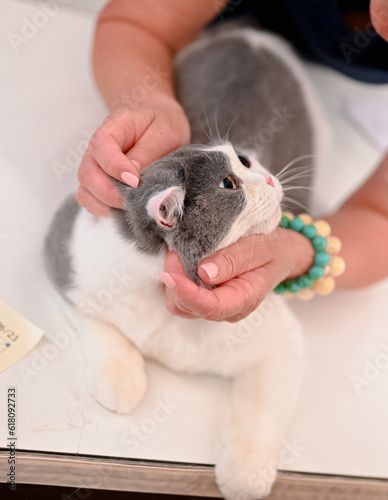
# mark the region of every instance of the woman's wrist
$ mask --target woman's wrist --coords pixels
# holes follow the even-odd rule
[[[282,281],[300,276],[306,273],[313,263],[315,253],[310,241],[304,235],[292,230],[279,227],[275,232],[276,233],[275,237],[277,241],[275,257],[281,265],[279,271],[280,273],[279,282]]]

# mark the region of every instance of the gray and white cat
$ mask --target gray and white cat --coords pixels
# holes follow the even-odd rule
[[[225,434],[223,451],[216,465],[216,479],[223,496],[230,500],[252,500],[268,495],[276,475],[277,458],[300,386],[303,360],[302,332],[299,324],[282,300],[271,294],[255,312],[239,323],[213,322],[200,319],[192,322],[172,315],[165,308],[163,285],[159,278],[168,247],[178,253],[190,278],[201,286],[196,267],[203,258],[251,233],[267,234],[274,230],[280,219],[283,189],[275,174],[295,158],[317,154],[317,133],[321,119],[319,105],[299,63],[288,46],[276,36],[249,27],[225,23],[223,27],[210,30],[179,54],[177,60],[177,91],[191,123],[193,145],[179,149],[145,169],[136,190],[119,182],[125,210],[112,210],[112,218],[97,218],[78,206],[73,196],[57,212],[46,240],[46,258],[49,272],[55,284],[77,312],[82,326],[82,342],[86,365],[86,381],[89,392],[107,409],[121,413],[130,412],[144,395],[146,384],[143,356],[154,359],[175,370],[193,373],[210,373],[234,378],[232,395],[233,423]],[[213,132],[208,123],[217,124],[217,141],[208,141]],[[295,204],[307,202],[304,194],[298,194]]]

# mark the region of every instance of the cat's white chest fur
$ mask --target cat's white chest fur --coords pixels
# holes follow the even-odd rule
[[[299,326],[285,304],[277,296],[269,296],[255,312],[239,323],[211,322],[201,319],[189,321],[172,315],[165,309],[163,285],[158,276],[163,270],[165,251],[157,256],[141,255],[132,243],[121,237],[112,219],[96,218],[82,209],[77,218],[74,229],[71,251],[77,287],[67,294],[85,318],[98,318],[114,325],[128,337],[145,356],[155,359],[175,370],[200,373],[204,372],[233,376],[245,370],[267,355],[275,348],[277,343],[288,342],[300,334]]]

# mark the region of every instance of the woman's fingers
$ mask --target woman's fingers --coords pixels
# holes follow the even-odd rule
[[[214,285],[226,282],[237,276],[241,275],[264,265],[269,262],[273,255],[272,246],[262,235],[252,235],[240,239],[239,241],[217,252],[212,256],[202,261],[198,268],[198,273],[203,282]]]
[[[128,153],[127,156],[139,164],[144,168],[159,159],[165,156],[182,145],[181,137],[172,126],[157,119],[147,129]]]
[[[190,135],[189,123],[183,111],[179,105],[173,104],[174,100],[170,99],[169,104],[163,106],[146,108],[135,111],[125,110],[118,111],[107,117],[91,138],[88,150],[85,154],[80,165],[78,177],[81,186],[95,198],[88,196],[82,189],[78,196],[88,210],[94,213],[108,212],[95,204],[95,199],[108,206],[122,209],[122,201],[117,187],[110,181],[112,177],[133,187],[137,187],[140,177],[140,170],[184,144],[188,142]]]
[[[388,41],[388,4],[386,0],[370,0],[370,13],[372,22],[375,29],[384,39]]]
[[[88,211],[94,215],[99,215],[108,217],[110,215],[110,211],[108,207],[96,198],[87,190],[81,186],[78,189],[76,197],[77,201],[81,206],[85,207]]]
[[[78,172],[78,179],[82,187],[102,203],[108,206],[118,208],[123,208],[121,196],[118,189],[111,180],[109,176],[101,169],[94,158],[87,152],[84,157]],[[85,206],[89,209],[88,205]]]
[[[255,309],[273,287],[275,280],[271,265],[261,267],[230,280],[211,290],[198,286],[189,279],[185,273],[179,258],[174,252],[168,252],[165,264],[165,272],[161,276],[169,289],[167,302],[171,313],[175,313],[173,305],[179,309],[177,303],[182,305],[193,314],[209,320],[216,321],[226,320],[232,322],[243,318]]]
[[[134,144],[137,138],[139,124],[134,123],[135,116],[127,112],[120,112],[109,117],[92,136],[88,151],[102,169],[110,176],[127,183],[133,187],[137,186],[140,176],[140,164],[132,161],[123,152],[128,151]],[[143,133],[147,127],[147,123],[141,123],[141,127],[144,127]],[[128,175],[123,177],[124,172]],[[142,118],[141,122],[145,121]]]

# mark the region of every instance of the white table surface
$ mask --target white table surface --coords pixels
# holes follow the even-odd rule
[[[94,85],[89,64],[95,14],[64,6],[16,53],[6,36],[11,32],[20,34],[25,18],[30,19],[42,8],[35,1],[4,0],[0,5],[0,55],[1,65],[0,90],[0,297],[46,332],[46,336],[34,351],[0,376],[0,447],[6,444],[6,419],[5,406],[7,387],[18,386],[18,448],[25,449],[210,464],[216,461],[222,431],[229,419],[228,395],[229,382],[216,377],[197,377],[174,373],[155,363],[147,363],[149,387],[145,398],[130,416],[118,416],[103,409],[86,393],[83,376],[83,362],[76,338],[67,337],[67,345],[54,349],[53,342],[68,326],[45,275],[42,260],[42,241],[53,212],[68,193],[74,191],[77,183],[75,166],[59,181],[52,166],[57,162],[65,164],[69,148],[83,150],[86,135],[105,117],[106,109]],[[292,305],[306,330],[306,375],[298,408],[289,429],[286,442],[299,444],[300,450],[295,458],[282,466],[283,470],[388,478],[387,460],[388,456],[388,366],[358,394],[350,381],[353,375],[362,376],[366,360],[373,362],[383,351],[380,343],[388,344],[388,280],[367,289],[355,291],[337,291],[330,296]],[[358,83],[324,68],[309,65],[308,70],[321,95],[335,132],[333,149],[325,169],[318,174],[315,207],[318,212],[331,211],[370,174],[383,152],[361,127],[347,117],[346,108],[349,97],[364,102],[372,97],[381,102],[381,113],[388,116],[388,86],[375,86]],[[166,398],[175,405],[164,422],[152,423],[152,412]],[[135,438],[136,425],[147,430],[142,439]]]

